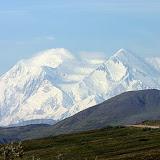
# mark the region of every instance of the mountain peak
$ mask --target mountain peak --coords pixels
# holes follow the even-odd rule
[[[123,52],[127,52],[127,50],[123,48],[122,48],[116,53]]]
[[[34,57],[41,57],[48,56],[57,55],[67,57],[73,57],[71,53],[66,49],[62,48],[51,48],[53,49],[46,50],[37,54],[38,55]]]
[[[122,62],[129,65],[134,65],[132,64],[136,65],[142,63],[144,60],[140,57],[134,53],[127,49],[120,49],[112,58],[111,56],[112,61],[113,59],[117,59]]]
[[[36,55],[30,59],[21,61],[10,70],[4,76],[0,77],[0,126],[18,124],[24,121],[28,124],[33,120],[35,124],[42,120],[49,121],[46,119],[51,119],[55,121],[64,119],[86,108],[90,107],[125,91],[152,88],[160,89],[160,71],[158,67],[160,66],[160,61],[157,61],[155,66],[155,59],[149,63],[142,58],[137,56],[133,53],[125,49],[121,49],[113,56],[102,64],[91,63],[84,58],[80,58],[67,50],[62,48],[57,48],[44,51]],[[99,60],[97,59],[93,56],[94,60]]]
[[[69,59],[73,59],[74,57],[69,51],[63,48],[58,48],[54,49],[50,49],[39,53],[30,59],[26,60],[24,60],[25,64],[28,64],[30,66],[49,66],[54,68],[56,67],[64,61]]]
[[[125,56],[126,57],[135,55],[132,53],[132,52],[126,49],[123,49],[123,48],[119,50],[114,56],[114,57],[118,57],[116,58],[124,56],[123,57]]]

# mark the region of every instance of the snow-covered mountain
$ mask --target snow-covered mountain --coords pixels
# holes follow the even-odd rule
[[[101,59],[86,59],[75,56],[70,52],[64,49],[52,49],[43,52],[28,60],[22,60],[4,75],[0,79],[0,125],[3,126],[20,124],[20,125],[32,123],[49,123],[58,121],[70,116],[82,110],[97,104],[105,100],[121,93],[125,91],[147,89],[151,88],[160,89],[160,58],[144,59],[127,50],[121,49],[113,56],[107,60]]]

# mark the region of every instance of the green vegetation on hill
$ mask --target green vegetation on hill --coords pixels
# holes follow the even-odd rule
[[[141,124],[145,125],[154,126],[160,126],[160,120],[151,120],[153,121],[145,120],[147,121],[143,121]]]
[[[42,133],[47,130],[50,125],[38,124],[34,125],[30,125],[17,127],[1,128],[0,129],[0,144],[5,143],[13,142],[18,141],[20,141],[25,139],[29,139],[33,138],[31,139],[37,138],[37,135],[40,131],[41,133],[41,135],[44,136]],[[39,138],[41,137],[39,134]]]
[[[145,130],[141,128],[128,127],[116,126],[112,127],[108,126],[101,129],[77,133],[76,134],[62,135],[49,137],[37,139],[23,141],[22,143],[24,151],[26,154],[23,160],[32,160],[33,155],[35,158],[41,158],[41,160],[54,160],[58,159],[69,160],[93,160],[97,159],[104,160],[106,159],[111,160],[121,159],[121,160],[125,159],[130,160],[140,159],[141,160],[148,159],[152,160],[152,159],[156,160],[160,159],[160,129],[153,129]],[[4,158],[0,157],[0,160]]]

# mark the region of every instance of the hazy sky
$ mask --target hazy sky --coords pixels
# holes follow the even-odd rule
[[[160,57],[160,0],[0,0],[0,76],[7,71],[21,59],[32,57],[34,53],[51,48],[65,48],[75,53],[82,51],[86,53],[89,52],[104,52],[108,57],[116,53],[121,48],[126,48],[144,57]]]

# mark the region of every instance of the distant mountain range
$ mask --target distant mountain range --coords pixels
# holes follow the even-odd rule
[[[126,91],[149,89],[160,89],[160,58],[156,58],[144,59],[127,50],[123,49],[119,50],[116,54],[107,60],[96,59],[89,60],[75,56],[70,52],[64,49],[51,49],[40,54],[28,60],[22,60],[16,64],[13,68],[0,78],[0,126],[8,126],[33,124],[42,123],[52,124],[63,119],[71,116],[85,109],[100,103],[108,99]]]
[[[160,90],[150,89],[149,90],[133,91],[123,93],[102,103],[84,110],[53,125],[30,125],[18,127],[0,128],[0,143],[4,143],[14,141],[24,140],[56,135],[63,134],[73,133],[81,131],[85,131],[99,128],[103,127],[107,125],[120,125],[133,124],[141,122],[144,120],[149,120],[160,119]]]

